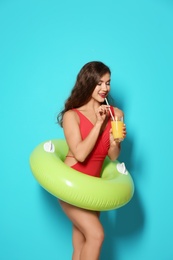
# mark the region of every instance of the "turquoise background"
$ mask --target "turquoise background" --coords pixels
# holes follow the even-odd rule
[[[112,83],[111,92],[119,107],[124,111],[128,134],[122,145],[122,153],[119,160],[124,161],[135,182],[135,194],[130,203],[120,209],[102,213],[101,218],[105,231],[105,239],[102,251],[101,260],[173,260],[172,236],[173,232],[173,178],[172,153],[173,141],[172,137],[173,127],[172,104],[173,86],[173,2],[169,0],[130,0],[86,1],[24,0],[0,0],[0,85],[1,141],[0,152],[1,172],[0,205],[1,209],[0,220],[0,260],[34,260],[38,259],[65,260],[71,259],[72,248],[71,239],[71,224],[60,208],[56,199],[40,187],[32,175],[29,165],[29,157],[34,148],[41,142],[56,138],[63,138],[63,131],[56,123],[56,115],[61,109],[74,83],[78,71],[87,61],[100,60],[106,63],[112,69]]]

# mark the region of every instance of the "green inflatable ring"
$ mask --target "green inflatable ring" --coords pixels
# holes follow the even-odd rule
[[[81,173],[69,167],[63,162],[68,150],[67,143],[63,139],[59,139],[39,144],[32,152],[30,158],[30,165],[33,175],[43,188],[56,197],[73,205],[90,210],[104,211],[118,208],[123,206],[131,200],[134,192],[134,183],[129,173],[125,168],[124,172],[118,170],[118,166],[122,165],[117,161],[112,162],[107,157],[104,162],[101,179]]]

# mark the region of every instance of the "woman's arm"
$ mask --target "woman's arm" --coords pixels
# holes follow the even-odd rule
[[[120,153],[121,147],[121,142],[116,142],[113,137],[112,133],[112,129],[110,129],[110,146],[108,152],[108,156],[112,161],[117,159]],[[114,108],[114,115],[118,116],[119,117],[124,117],[124,115],[123,111],[119,110],[118,108]],[[124,123],[123,134],[123,138],[127,137],[126,136],[126,127]]]
[[[99,136],[102,125],[105,119],[108,112],[107,106],[100,106],[96,112],[96,116],[97,118],[96,122],[94,126],[86,138],[83,141],[82,139],[79,126],[79,118],[76,112],[71,110],[66,112],[63,117],[63,127],[66,140],[70,151],[76,159],[78,161],[83,162],[91,152],[93,149]]]
[[[120,154],[121,146],[120,142],[115,142],[115,140],[114,140],[111,132],[113,131],[110,131],[110,146],[108,152],[108,157],[111,158],[109,159],[113,161],[117,159],[119,155]]]

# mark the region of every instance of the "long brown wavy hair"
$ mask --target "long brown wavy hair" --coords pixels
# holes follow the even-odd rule
[[[71,91],[70,95],[66,101],[64,107],[64,109],[58,114],[57,119],[58,125],[59,123],[62,128],[63,117],[64,113],[69,110],[71,109],[80,107],[86,104],[91,98],[93,92],[96,86],[100,80],[102,76],[106,74],[107,73],[111,74],[110,68],[103,63],[99,61],[93,61],[85,64],[79,72],[77,76],[75,84]]]

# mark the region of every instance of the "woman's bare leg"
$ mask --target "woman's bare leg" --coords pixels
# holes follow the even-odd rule
[[[99,220],[99,213],[97,212],[85,210],[71,205],[61,201],[60,203],[64,211],[69,218],[72,222],[75,228],[74,230],[73,237],[74,252],[73,256],[73,260],[98,260],[99,258],[101,248],[104,237],[103,227],[102,226]],[[78,241],[79,242],[79,246],[77,246]]]
[[[74,248],[72,260],[79,260],[80,258],[81,252],[85,242],[85,238],[83,234],[81,232],[77,227],[73,225],[73,248]]]

